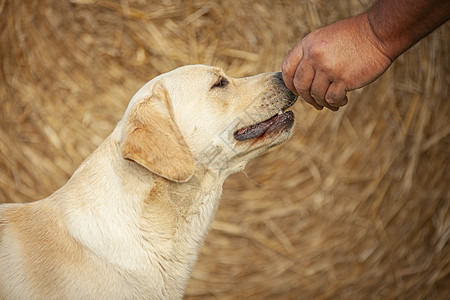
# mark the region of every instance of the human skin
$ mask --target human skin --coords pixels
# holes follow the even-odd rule
[[[356,16],[346,19],[316,30],[307,35],[301,42],[292,49],[284,61],[282,68],[284,82],[289,89],[319,110],[325,107],[334,111],[348,103],[347,92],[366,86],[381,76],[389,67],[396,58],[409,48],[448,20],[450,16],[450,1],[446,0],[378,0],[368,11]]]

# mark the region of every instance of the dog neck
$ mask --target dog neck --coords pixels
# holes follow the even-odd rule
[[[134,163],[124,160],[120,155],[120,145],[114,137],[110,136],[83,163],[64,187],[53,194],[63,193],[72,198],[50,197],[59,199],[58,205],[63,208],[69,232],[86,248],[98,258],[117,269],[134,270],[145,277],[145,273],[153,272],[158,269],[165,274],[165,285],[173,285],[176,290],[183,290],[187,285],[190,273],[196,261],[200,247],[214,218],[222,191],[222,185],[225,178],[217,176],[214,172],[199,168],[187,183],[178,183],[167,180],[151,173]],[[71,205],[63,205],[69,201]]]

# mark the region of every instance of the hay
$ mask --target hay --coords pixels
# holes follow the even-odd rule
[[[449,165],[450,134],[449,67],[448,23],[402,56],[381,79],[366,88],[351,94],[350,105],[336,113],[325,111],[317,112],[303,103],[296,104],[296,134],[288,143],[250,163],[244,173],[234,175],[226,182],[220,209],[201,253],[186,294],[187,299],[300,298],[449,299],[450,170]],[[107,136],[121,116],[131,96],[142,84],[158,74],[186,64],[201,63],[222,66],[230,75],[241,76],[278,70],[288,50],[310,30],[362,11],[370,5],[369,1],[290,1],[227,1],[219,2],[162,0],[150,5],[143,1],[76,0],[72,1],[2,0],[0,4],[0,202],[27,202],[47,196],[64,183],[85,157]]]

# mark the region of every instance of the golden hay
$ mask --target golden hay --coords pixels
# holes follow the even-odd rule
[[[351,93],[349,106],[336,113],[325,111],[318,112],[303,103],[296,104],[296,135],[284,146],[250,163],[244,173],[234,175],[226,182],[219,212],[202,250],[186,295],[187,299],[299,298],[336,299],[450,299],[450,191],[450,173],[449,28],[446,24],[399,58],[383,77],[363,90]],[[279,70],[285,55],[308,31],[363,11],[371,5],[369,0],[325,1],[199,1],[163,0],[150,4],[145,1],[77,0],[70,1],[2,0],[0,4],[0,202],[24,202],[43,198],[63,184],[86,156],[107,136],[121,116],[129,100],[141,85],[156,75],[186,64],[201,63],[222,66],[230,75],[241,76]]]

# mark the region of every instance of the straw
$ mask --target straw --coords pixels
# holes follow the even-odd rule
[[[350,93],[350,103],[338,112],[318,111],[301,102],[295,103],[296,131],[292,139],[282,146],[249,163],[244,173],[233,175],[226,181],[219,212],[203,247],[186,293],[186,299],[366,299],[450,299],[450,234],[450,173],[449,28],[446,24],[401,56],[379,80],[364,89]],[[66,182],[75,169],[108,135],[122,115],[131,96],[146,82],[157,75],[182,65],[200,63],[221,66],[230,76],[244,76],[280,70],[285,54],[310,31],[360,12],[369,7],[371,1],[290,1],[147,1],[74,0],[70,1],[2,0],[0,8],[0,202],[28,202],[46,197]]]

